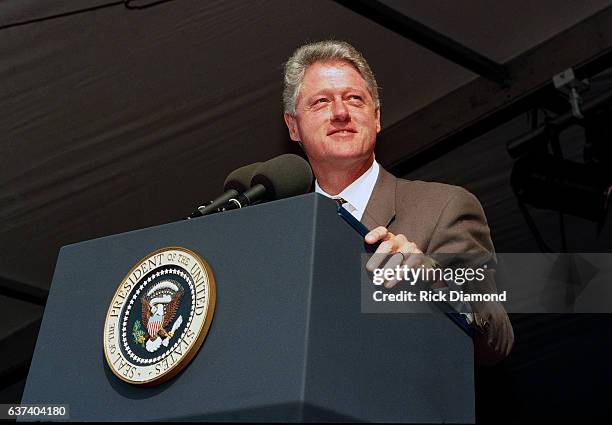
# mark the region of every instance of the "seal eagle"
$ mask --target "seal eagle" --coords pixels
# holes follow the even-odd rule
[[[174,326],[170,332],[166,331],[176,314],[183,292],[182,286],[173,280],[164,280],[156,284],[141,297],[142,309],[141,316],[142,324],[147,330],[147,346],[149,341],[155,342],[158,337],[165,338],[172,338],[176,326]]]

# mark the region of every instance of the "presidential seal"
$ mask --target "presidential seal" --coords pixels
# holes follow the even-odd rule
[[[215,284],[211,269],[203,259],[188,249],[177,247],[169,247],[150,253],[133,267],[121,282],[114,295],[107,313],[104,328],[103,344],[105,357],[112,372],[123,381],[139,385],[156,385],[169,379],[185,367],[198,351],[210,327],[215,305]]]

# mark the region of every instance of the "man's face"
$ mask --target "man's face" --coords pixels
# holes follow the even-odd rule
[[[326,163],[331,164],[354,163],[368,160],[373,154],[377,134],[380,130],[380,115],[368,90],[366,82],[352,65],[341,61],[317,62],[306,69],[302,86],[297,99],[295,118],[285,112],[285,119],[292,140],[301,142],[310,161],[313,165]]]

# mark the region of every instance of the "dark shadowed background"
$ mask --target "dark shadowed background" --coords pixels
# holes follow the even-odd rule
[[[157,4],[153,1],[111,2],[84,0],[5,0],[0,3],[0,313],[0,404],[20,400],[59,249],[65,244],[182,219],[198,205],[219,195],[225,175],[239,166],[299,150],[289,139],[281,116],[282,65],[292,51],[302,43],[326,38],[346,39],[362,51],[375,73],[381,89],[383,130],[378,140],[377,159],[397,176],[459,184],[476,194],[483,204],[498,252],[539,252],[545,246],[556,252],[611,252],[612,226],[605,218],[598,222],[547,208],[526,207],[530,217],[525,216],[509,183],[514,160],[508,153],[507,142],[570,111],[567,94],[554,88],[552,76],[572,67],[578,80],[590,79],[590,88],[581,94],[585,104],[612,92],[612,1],[444,0],[414,1],[215,1],[177,0]],[[612,374],[612,319],[603,315],[513,315],[517,346],[509,358],[494,368],[477,370],[477,413],[479,421],[573,420],[610,417],[605,397]],[[577,120],[558,133],[564,157],[583,163],[589,120]],[[595,159],[604,166],[612,164],[609,147]]]

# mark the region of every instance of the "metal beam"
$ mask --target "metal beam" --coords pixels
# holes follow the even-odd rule
[[[1,277],[0,278],[0,295],[43,306],[45,305],[49,293],[48,289],[45,289],[24,283]]]
[[[552,84],[552,76],[570,67],[574,68],[577,78],[585,78],[612,66],[612,7],[608,7],[574,26],[512,60],[507,64],[513,83],[511,87],[502,87],[483,78],[476,79],[380,132],[377,145],[377,158],[397,175],[403,175],[420,165],[471,140],[535,106],[541,106],[542,99],[558,95]]]
[[[396,33],[405,37],[427,49],[481,76],[504,86],[509,84],[509,74],[506,68],[500,64],[438,32],[384,4],[376,0],[334,0],[339,4],[371,20]]]

